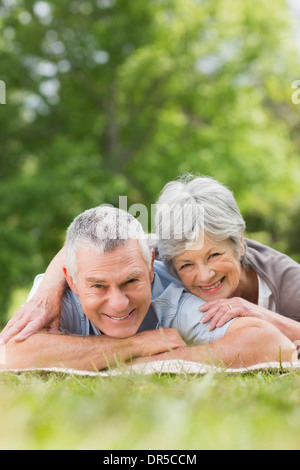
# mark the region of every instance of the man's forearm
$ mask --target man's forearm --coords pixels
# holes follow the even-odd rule
[[[101,370],[119,361],[125,361],[135,356],[135,344],[132,338],[120,339],[111,338],[106,336],[97,336],[89,337],[49,334],[44,333],[38,333],[31,336],[23,342],[17,342],[13,339],[7,343],[5,352],[6,362],[3,368],[12,369],[44,368],[55,367],[72,368],[80,370]]]
[[[56,367],[71,368],[82,370],[100,370],[112,365],[125,362],[139,356],[146,357],[171,350],[185,344],[176,330],[169,329],[144,331],[128,338],[113,338],[105,335],[93,336],[81,336],[57,334],[39,333],[31,336],[23,342],[19,342],[14,339],[10,340],[5,346],[5,353],[6,359],[5,364],[0,365],[2,369],[19,369]]]

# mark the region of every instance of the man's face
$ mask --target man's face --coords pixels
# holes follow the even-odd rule
[[[77,253],[77,260],[78,274],[76,284],[64,267],[64,271],[68,282],[71,288],[80,298],[84,313],[99,330],[106,335],[121,338],[129,337],[135,334],[145,317],[151,302],[151,284],[154,275],[153,264],[150,272],[141,254],[138,242],[134,240],[128,240],[124,245],[117,248],[111,252],[101,253],[89,248],[80,248]]]

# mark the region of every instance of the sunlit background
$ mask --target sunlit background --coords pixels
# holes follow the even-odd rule
[[[139,203],[151,208],[165,182],[187,172],[212,176],[229,186],[233,191],[246,221],[248,234],[300,260],[300,104],[294,103],[292,83],[300,79],[300,1],[274,0],[270,2],[254,0],[155,0],[139,1],[117,0],[55,0],[50,2],[26,0],[2,0],[0,4],[0,79],[6,84],[6,104],[0,105],[0,221],[0,320],[2,325],[22,301],[35,275],[43,270],[64,241],[64,232],[74,216],[83,210],[102,203],[118,204],[120,195],[128,195],[128,204]]]

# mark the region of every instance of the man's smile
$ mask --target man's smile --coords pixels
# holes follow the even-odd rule
[[[110,319],[115,321],[119,321],[124,320],[132,316],[135,311],[135,309],[134,309],[131,311],[126,315],[118,317],[116,316],[112,316],[105,313],[102,314],[104,315]]]

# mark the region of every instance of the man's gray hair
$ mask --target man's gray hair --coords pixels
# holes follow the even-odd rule
[[[155,221],[159,255],[162,260],[172,273],[176,274],[172,260],[176,256],[202,242],[205,236],[215,241],[231,240],[236,253],[240,258],[241,244],[241,236],[245,228],[245,222],[239,210],[232,192],[222,184],[212,178],[196,176],[189,174],[166,184],[157,200]]]
[[[82,213],[75,218],[68,228],[65,241],[66,253],[66,266],[74,281],[76,281],[78,272],[77,263],[77,250],[82,247],[92,248],[100,253],[111,252],[118,247],[123,246],[126,241],[133,239],[137,240],[143,257],[149,269],[151,268],[151,251],[148,245],[145,233],[139,221],[127,212],[109,205],[100,205],[100,206],[87,210]]]

